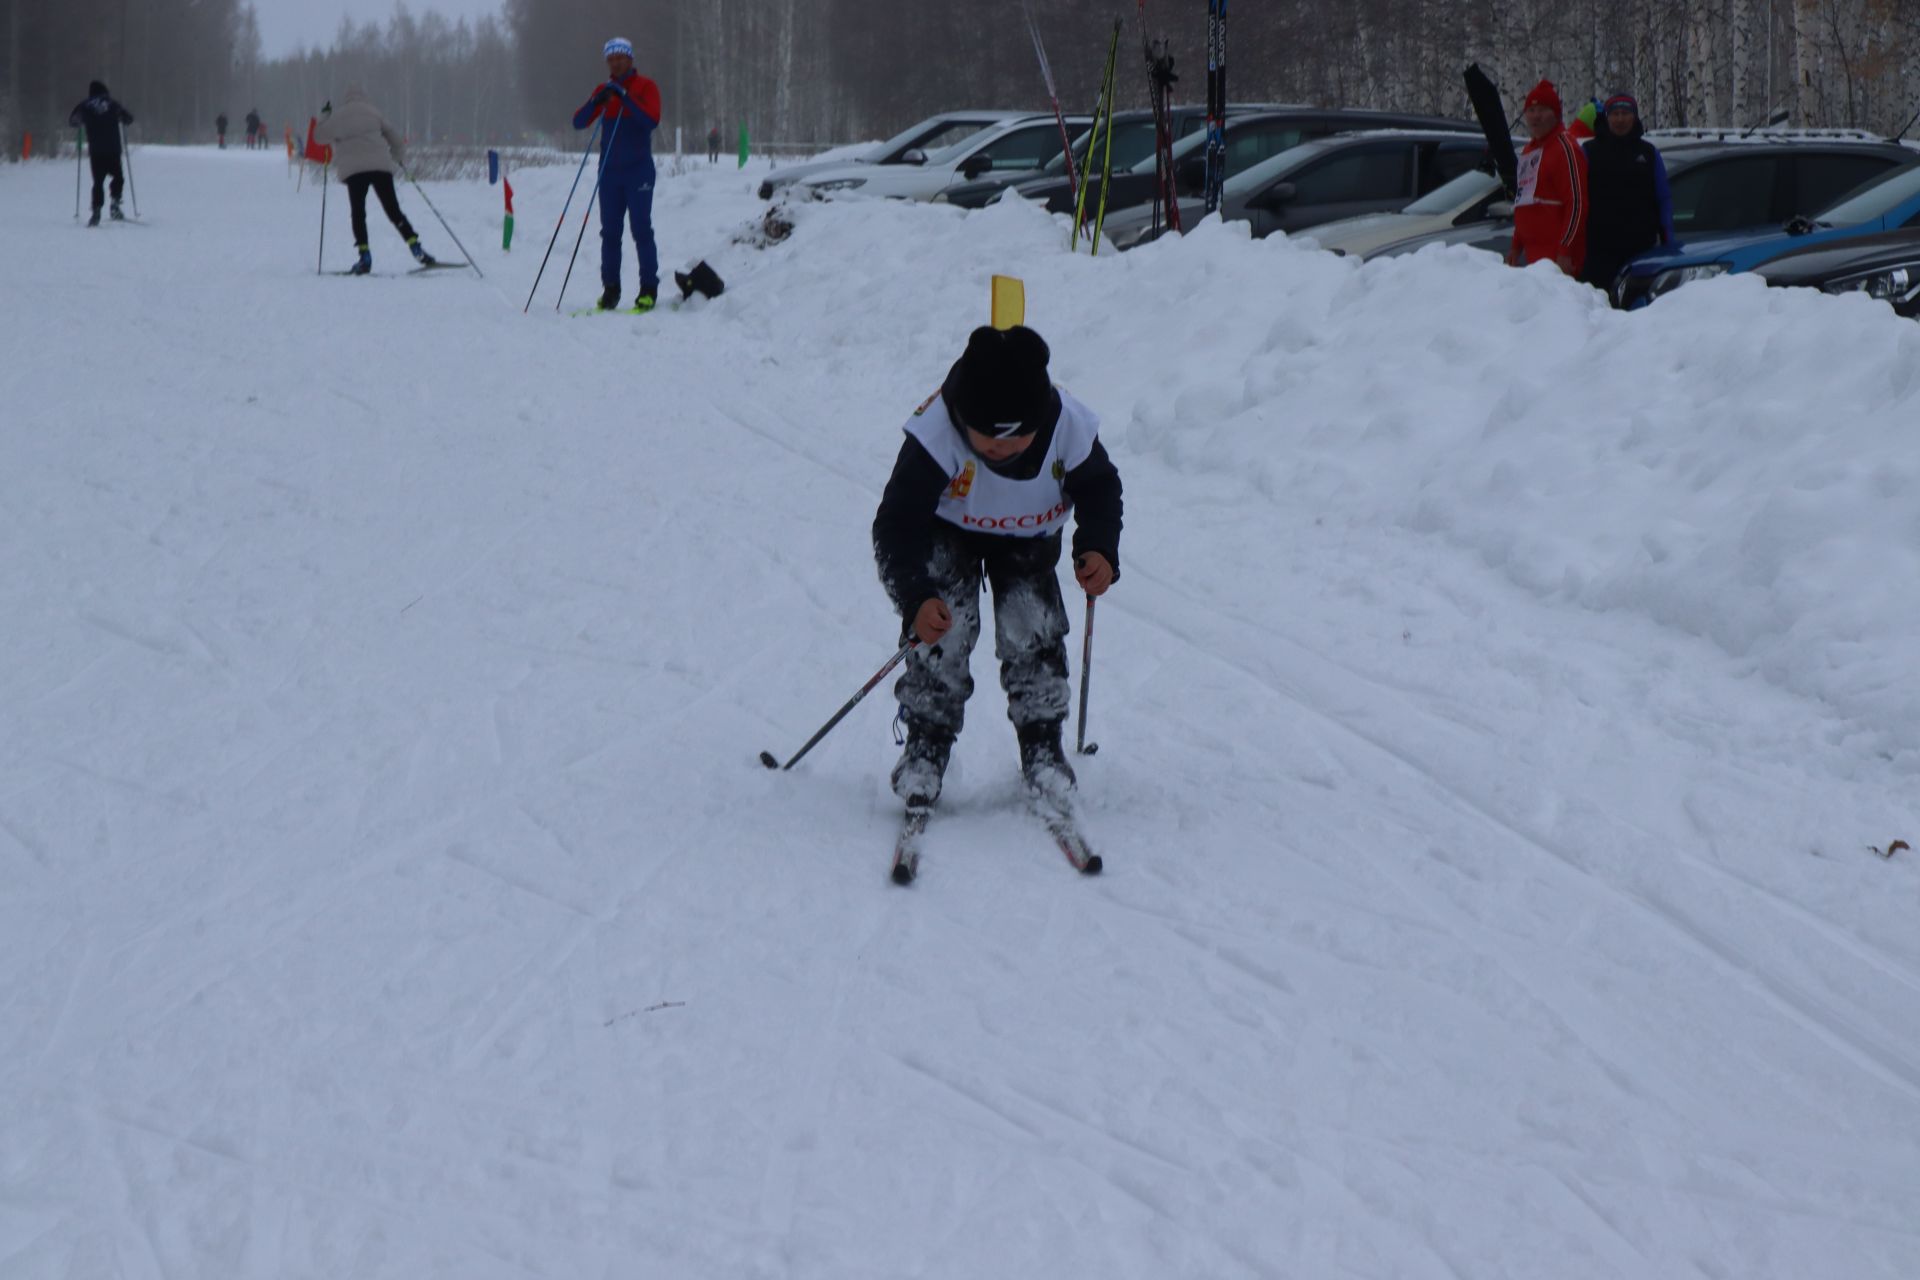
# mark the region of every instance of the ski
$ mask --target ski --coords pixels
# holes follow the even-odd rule
[[[634,316],[654,314],[665,311],[680,311],[685,303],[681,301],[666,300],[658,302],[652,307],[644,309],[633,307],[600,308],[599,306],[573,310],[568,313],[575,317],[584,317],[614,315]]]
[[[893,883],[902,886],[911,885],[917,876],[921,842],[932,812],[932,805],[910,804],[906,809],[900,831],[896,840],[894,855],[890,876]]]
[[[1224,122],[1226,98],[1226,0],[1208,0],[1207,56],[1208,60],[1207,93],[1207,133],[1204,199],[1206,213],[1218,211],[1224,181],[1225,153]]]
[[[1029,808],[1050,834],[1056,846],[1074,868],[1086,876],[1101,874],[1104,865],[1101,856],[1093,851],[1081,831],[1069,801],[1063,798],[1051,798],[1038,794],[1029,794]]]

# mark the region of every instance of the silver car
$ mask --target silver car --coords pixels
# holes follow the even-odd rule
[[[1021,118],[1030,113],[1008,110],[947,111],[924,119],[856,157],[806,162],[781,168],[764,180],[758,191],[760,198],[769,200],[779,190],[814,173],[851,164],[889,164],[914,163],[907,157],[914,152],[924,153],[945,148],[981,130],[1008,120]]]
[[[878,197],[929,202],[950,189],[998,171],[1027,171],[1039,169],[1064,149],[1060,123],[1052,114],[1032,114],[1002,121],[945,148],[931,152],[909,151],[900,163],[881,165],[856,163],[826,169],[803,176],[795,190],[825,197]],[[1071,136],[1089,127],[1091,119],[1087,114],[1066,116],[1067,131]]]

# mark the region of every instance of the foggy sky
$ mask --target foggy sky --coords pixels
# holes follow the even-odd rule
[[[330,46],[343,14],[360,24],[371,20],[384,26],[394,11],[394,0],[253,0],[258,16],[264,57],[283,57],[309,45]],[[408,7],[416,18],[435,9],[450,21],[466,16],[470,22],[487,13],[499,14],[501,0],[408,0]]]

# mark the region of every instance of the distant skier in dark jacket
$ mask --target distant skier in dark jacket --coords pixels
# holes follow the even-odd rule
[[[256,109],[250,109],[245,119],[246,128],[247,146],[249,150],[254,149],[257,143],[264,145],[264,129],[260,115]]]
[[[895,689],[908,741],[890,779],[894,792],[910,804],[935,802],[971,690],[970,657],[981,627],[979,597],[983,579],[993,594],[996,652],[1027,785],[1035,794],[1058,798],[1076,785],[1061,743],[1069,696],[1065,639],[1069,626],[1057,574],[1067,516],[1074,514],[1073,561],[1076,581],[1088,596],[1101,596],[1116,579],[1123,504],[1120,476],[1098,438],[1098,419],[1086,405],[1052,385],[1048,375],[1049,348],[1036,332],[1021,326],[1004,331],[977,328],[940,389],[913,415],[873,524],[873,540],[880,579],[903,619],[902,641],[917,640]]]
[[[656,173],[650,142],[663,114],[658,84],[635,71],[632,42],[615,36],[603,48],[609,75],[572,118],[576,131],[602,120],[600,183],[603,293],[598,306],[610,310],[619,303],[623,221],[629,222],[640,260],[639,290],[635,310],[647,311],[655,305],[659,284],[658,256],[651,219]]]
[[[1637,255],[1658,245],[1672,245],[1675,241],[1671,198],[1666,169],[1659,150],[1645,138],[1635,98],[1621,92],[1605,102],[1605,124],[1586,145],[1589,186],[1589,214],[1586,261],[1580,278],[1608,291],[1621,270]]]
[[[223,150],[226,146],[226,136],[228,125],[228,116],[222,111],[216,118],[216,127],[218,147]]]
[[[124,185],[122,162],[122,126],[133,123],[134,117],[126,107],[114,100],[103,82],[94,79],[89,86],[89,96],[73,109],[68,124],[85,128],[92,170],[91,216],[87,226],[98,226],[103,202],[103,186],[111,179],[111,216],[115,221],[124,219],[120,203]]]

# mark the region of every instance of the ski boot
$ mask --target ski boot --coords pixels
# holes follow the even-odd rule
[[[413,237],[406,242],[415,260],[422,266],[433,266],[437,264],[437,260],[426,252],[420,244],[418,237]]]
[[[614,310],[618,305],[620,293],[618,284],[610,284],[605,286],[597,304],[599,310]]]
[[[110,218],[114,221],[123,221],[125,218],[119,201],[113,201],[110,207]]]
[[[86,225],[89,227],[99,227],[101,219],[101,210],[96,206],[92,211],[89,219]]]
[[[938,800],[954,740],[949,734],[910,729],[902,755],[892,771],[890,781],[893,792],[910,807],[929,807]]]
[[[1022,774],[1030,795],[1035,798],[1058,803],[1066,801],[1076,789],[1077,780],[1062,747],[1062,728],[1060,722],[1044,722],[1017,727]]]
[[[633,310],[637,313],[646,313],[652,311],[656,305],[656,294],[652,292],[642,292],[637,296]]]
[[[358,260],[349,270],[347,274],[357,276],[371,275],[372,261],[369,246],[357,246],[359,254]]]

